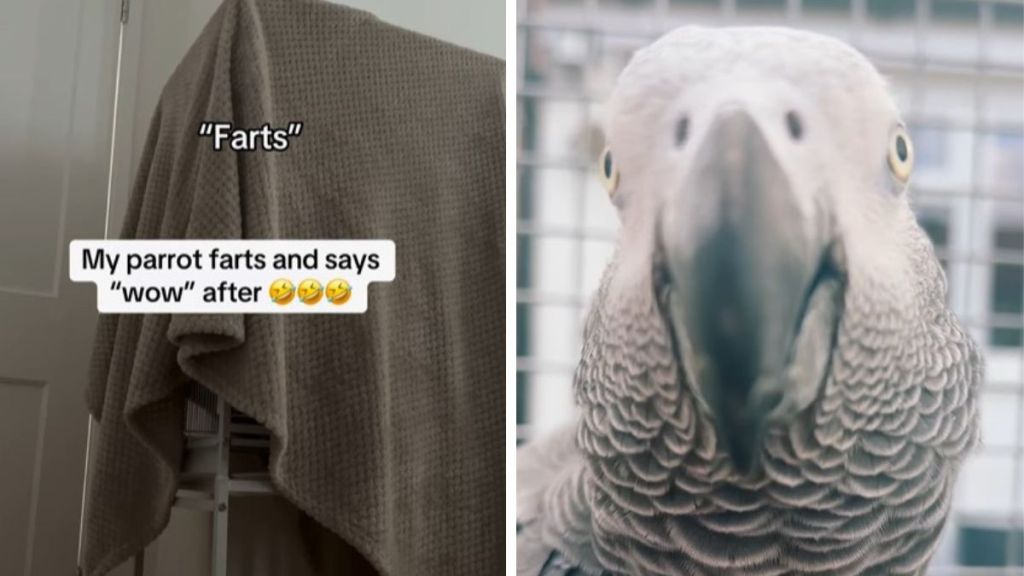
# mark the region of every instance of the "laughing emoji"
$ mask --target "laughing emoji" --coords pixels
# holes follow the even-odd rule
[[[301,282],[298,288],[298,297],[304,304],[311,305],[315,304],[320,301],[323,295],[323,290],[321,285],[316,279],[306,279]]]
[[[326,289],[326,299],[333,304],[338,305],[346,303],[350,298],[352,293],[350,284],[346,281],[342,279],[334,279],[329,282]]]
[[[287,279],[282,278],[274,281],[269,288],[269,295],[272,301],[279,305],[285,305],[289,303],[294,299],[295,291],[293,284]]]

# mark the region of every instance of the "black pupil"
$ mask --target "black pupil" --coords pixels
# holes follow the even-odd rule
[[[901,136],[897,136],[896,143],[896,149],[897,155],[901,162],[905,162],[908,158],[908,154],[907,145],[905,139]]]
[[[676,125],[675,136],[675,142],[677,146],[682,145],[685,141],[687,137],[688,133],[688,118],[684,116],[684,117],[679,120]]]
[[[786,113],[786,121],[788,130],[792,138],[796,140],[800,139],[802,135],[802,124],[798,115],[793,110]]]
[[[603,168],[605,177],[610,179],[612,175],[613,164],[612,163],[612,156],[610,151],[605,154],[603,164]]]

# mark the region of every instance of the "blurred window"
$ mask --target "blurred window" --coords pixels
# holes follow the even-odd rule
[[[810,12],[821,11],[835,13],[835,15],[847,14],[850,10],[850,0],[805,0],[803,3],[804,10]]]
[[[937,169],[946,165],[948,158],[948,147],[949,133],[945,131],[931,128],[918,128],[910,130],[915,154],[914,161],[916,169]]]
[[[1005,571],[964,572],[955,565],[1020,565],[1022,514],[1024,510],[1024,218],[1024,112],[1019,99],[1024,87],[1023,9],[1021,0],[532,0],[520,5],[519,138],[517,421],[521,440],[573,419],[572,376],[578,357],[583,316],[609,256],[618,219],[595,176],[594,160],[603,146],[608,96],[617,77],[636,50],[677,25],[785,25],[819,32],[850,42],[872,60],[887,81],[914,138],[916,157],[911,204],[947,275],[949,305],[986,356],[981,413],[984,443],[964,465],[952,504],[951,522],[928,571],[929,576],[1009,574]]]
[[[998,177],[1000,181],[997,185],[1006,193],[1018,196],[1024,195],[1024,167],[1021,163],[1024,158],[1024,135],[1004,133],[996,137],[996,149]]]
[[[982,520],[966,519],[961,525],[959,532],[959,560],[961,565],[978,567],[1024,566],[1024,532],[1019,528],[1013,528]],[[1011,574],[1001,571],[992,574]]]
[[[1004,317],[1019,320],[1024,312],[1024,264],[1004,261],[1018,259],[1024,263],[1024,229],[1020,223],[1016,225],[997,225],[994,235],[994,245],[997,263],[993,264],[992,277],[992,286],[991,311],[998,318]],[[990,344],[995,347],[1021,347],[1024,343],[1024,329],[996,326],[990,330]]]
[[[936,254],[944,270],[948,275],[948,253],[950,240],[949,213],[948,209],[942,208],[929,207],[917,209],[917,220],[934,245]]]

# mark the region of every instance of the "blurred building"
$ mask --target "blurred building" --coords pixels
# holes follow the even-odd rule
[[[984,446],[968,462],[958,484],[950,526],[932,567],[933,574],[1007,574],[1001,569],[966,569],[953,566],[1024,566],[1024,264],[1024,8],[1019,0],[524,0],[519,1],[518,183],[518,419],[521,440],[573,419],[572,374],[579,352],[583,313],[613,250],[618,218],[596,176],[595,160],[603,145],[604,103],[615,79],[634,51],[668,30],[684,24],[721,25],[781,25],[814,30],[846,40],[866,54],[888,79],[913,135],[917,155],[910,196],[921,223],[932,238],[948,275],[950,304],[983,349],[988,364],[982,399]]]

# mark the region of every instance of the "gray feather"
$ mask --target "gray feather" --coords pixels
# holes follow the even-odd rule
[[[983,365],[975,345],[947,307],[945,278],[929,241],[914,220],[903,191],[889,188],[884,163],[868,153],[877,148],[884,154],[889,117],[874,121],[867,113],[896,114],[874,69],[853,51],[820,37],[776,30],[748,30],[720,33],[690,29],[670,35],[634,58],[613,99],[613,134],[624,171],[618,193],[624,231],[586,321],[582,353],[574,381],[579,418],[575,428],[523,448],[518,453],[518,574],[747,575],[818,574],[924,574],[950,509],[955,479],[964,459],[979,440],[978,397]],[[837,182],[826,172],[808,194],[833,186],[826,198],[832,219],[822,225],[842,249],[830,256],[843,272],[814,285],[784,370],[750,386],[753,411],[769,414],[754,443],[756,469],[743,470],[715,418],[721,408],[708,400],[708,385],[698,386],[696,374],[707,375],[675,320],[682,305],[672,284],[689,278],[664,279],[664,238],[683,243],[687,237],[661,235],[663,206],[679,188],[645,189],[656,176],[667,178],[684,157],[676,150],[661,152],[657,131],[681,92],[708,74],[744,73],[759,66],[779,66],[774,75],[799,74],[816,81],[804,89],[814,99],[840,98],[853,112],[829,116],[827,126],[851,139],[865,137],[839,154],[845,161],[864,153],[867,177],[848,169]],[[783,145],[760,135],[762,156]],[[786,49],[795,46],[806,50],[802,61]],[[707,59],[717,51],[723,53],[716,68]],[[787,180],[775,166],[773,180]],[[687,267],[691,275],[710,272]],[[771,238],[770,226],[757,231]]]

